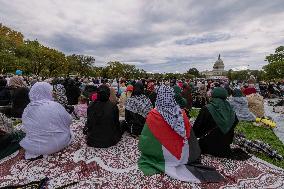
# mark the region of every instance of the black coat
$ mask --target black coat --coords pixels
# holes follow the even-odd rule
[[[145,95],[149,98],[151,102],[153,107],[155,107],[155,103],[157,98],[157,93],[149,91],[148,92],[147,90]]]
[[[11,100],[11,95],[9,89],[8,89],[5,87],[0,87],[0,106],[6,106],[10,104]]]
[[[197,138],[201,138],[199,140],[200,147],[203,153],[209,154],[217,156],[225,156],[231,153],[230,145],[233,141],[234,135],[234,129],[238,122],[237,116],[235,117],[235,121],[232,127],[229,131],[228,133],[224,134],[215,122],[212,116],[208,110],[206,106],[204,106],[201,110],[193,126],[194,131]]]
[[[126,126],[126,130],[131,134],[136,135],[140,135],[143,129],[146,119],[142,116],[137,113],[134,113],[128,110],[125,110],[125,116]]]
[[[97,101],[98,102],[92,102],[89,106],[87,112],[87,120],[86,124],[87,130],[87,144],[90,146],[100,148],[106,148],[114,145],[120,140],[121,136],[120,124],[119,119],[119,111],[117,106],[109,101],[105,102],[101,102]]]
[[[29,103],[30,103],[29,95],[29,89],[24,87],[20,87],[22,88],[17,88],[9,90],[11,91],[12,102],[11,115],[12,117],[21,118],[24,110]]]
[[[79,87],[75,85],[70,85],[72,86],[67,86],[66,89],[66,96],[68,101],[68,105],[74,105],[78,104],[78,100],[81,93],[81,92]]]

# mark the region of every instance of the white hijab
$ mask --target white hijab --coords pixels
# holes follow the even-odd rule
[[[28,159],[34,156],[49,154],[55,153],[68,145],[71,139],[70,125],[72,122],[71,116],[67,113],[63,106],[58,103],[53,101],[52,94],[52,86],[45,82],[38,82],[34,84],[29,93],[30,101],[31,101],[24,111],[22,118],[23,125],[22,129],[26,132],[26,137],[19,143],[26,151],[25,157]]]
[[[33,103],[39,101],[51,101],[53,100],[52,93],[52,87],[49,83],[45,82],[36,82],[32,87],[29,93],[29,97],[32,104]]]

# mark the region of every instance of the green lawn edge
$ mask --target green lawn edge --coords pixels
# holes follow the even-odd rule
[[[252,140],[260,140],[268,144],[281,155],[284,157],[284,145],[278,138],[274,133],[272,129],[263,127],[261,125],[260,127],[253,125],[253,123],[252,122],[248,122],[240,121],[237,126],[235,130],[235,132],[239,132],[243,133],[246,137],[247,139]],[[263,160],[276,166],[284,169],[284,160],[278,160],[274,158],[270,158],[270,157],[264,154],[260,153],[253,153],[253,155]],[[190,117],[195,118],[196,118],[199,112],[199,109],[198,109],[193,108],[189,113]]]
[[[278,153],[284,157],[284,146],[283,144],[274,133],[272,129],[259,126],[259,127],[254,125],[250,122],[246,122],[240,121],[235,130],[236,132],[240,132],[244,134],[248,140],[260,140],[270,145],[273,149],[277,150]],[[282,168],[284,169],[284,160],[278,160],[274,158],[271,158],[261,153],[253,153],[255,156],[272,164]]]

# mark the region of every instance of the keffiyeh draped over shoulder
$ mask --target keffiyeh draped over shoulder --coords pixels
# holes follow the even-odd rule
[[[171,126],[174,131],[182,137],[185,138],[186,134],[184,121],[181,108],[180,107],[177,103],[174,98],[174,92],[173,88],[170,87],[165,85],[161,85],[157,90],[157,95],[156,106],[157,110],[163,117],[167,123]]]
[[[150,99],[143,94],[139,95],[136,95],[131,97],[127,99],[126,104],[126,110],[128,110],[134,113],[136,113],[146,118],[147,114],[152,110],[152,105]]]
[[[55,100],[59,103],[63,105],[67,105],[68,103],[66,95],[66,91],[63,85],[61,84],[57,84],[53,86],[55,94],[55,98],[56,98]]]

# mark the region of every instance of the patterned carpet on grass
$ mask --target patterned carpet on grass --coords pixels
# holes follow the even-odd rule
[[[194,184],[183,182],[170,178],[166,175],[162,174],[158,174],[151,176],[144,176],[142,172],[137,169],[137,162],[139,157],[138,144],[138,140],[133,138],[127,134],[124,134],[122,139],[116,146],[106,149],[95,149],[86,146],[84,136],[82,132],[84,121],[74,121],[71,127],[75,135],[75,137],[71,145],[62,151],[39,160],[31,161],[24,160],[24,151],[20,150],[8,157],[0,161],[0,187],[25,184],[48,177],[46,188],[142,188],[166,188],[240,188],[284,188],[284,170],[273,166],[256,158],[252,158],[246,161],[239,161],[216,158],[209,156],[202,156],[202,163],[214,167],[226,178],[226,182],[218,183]]]

